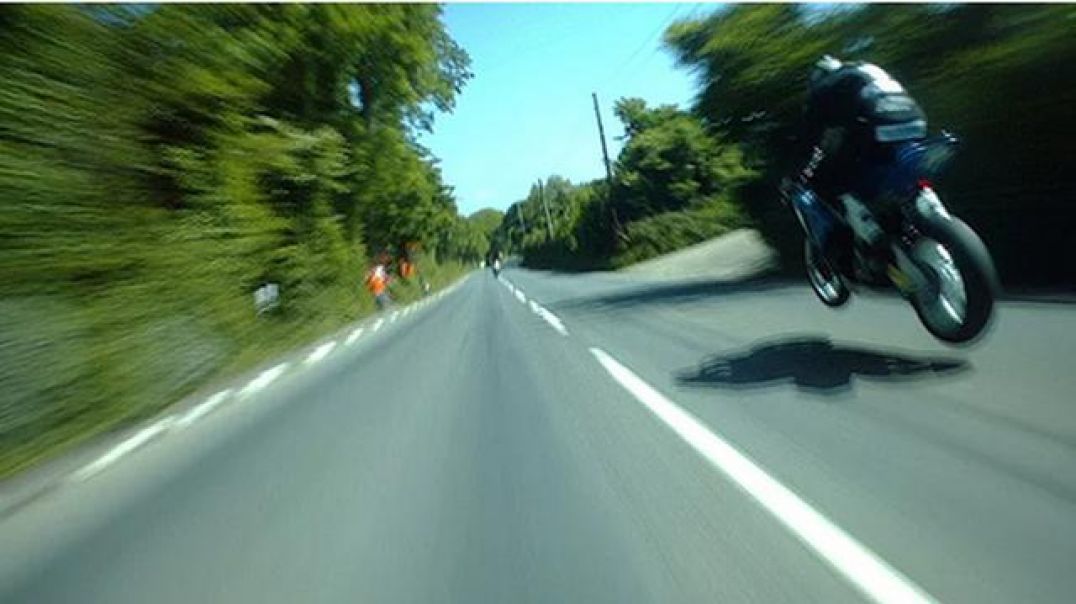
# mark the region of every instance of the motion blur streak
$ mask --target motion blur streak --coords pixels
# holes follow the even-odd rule
[[[461,217],[433,157],[410,142],[415,132],[433,127],[434,112],[448,112],[470,76],[468,55],[447,35],[434,5],[159,5],[4,5],[0,9],[0,343],[0,477],[112,427],[150,416],[215,379],[235,375],[321,337],[375,310],[360,280],[375,255],[386,251],[393,272],[405,249],[417,266],[390,283],[391,298],[402,304],[421,297],[424,282],[436,288],[449,283],[486,252],[486,235],[478,225]]]

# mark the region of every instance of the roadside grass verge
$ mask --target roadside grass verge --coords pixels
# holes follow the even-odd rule
[[[52,292],[0,298],[0,390],[4,399],[0,407],[0,480],[95,438],[152,416],[198,390],[240,374],[281,355],[326,336],[355,321],[376,312],[359,274],[351,283],[337,283],[295,292],[283,287],[279,309],[258,317],[248,296],[231,296],[230,304],[167,286],[144,281],[119,285],[92,296]],[[472,268],[459,262],[419,261],[419,269],[431,286],[431,292],[446,287]],[[412,302],[423,295],[417,280],[395,282],[389,291],[398,304]]]

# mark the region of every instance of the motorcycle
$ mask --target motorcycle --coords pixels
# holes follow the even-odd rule
[[[808,279],[816,296],[829,307],[840,307],[848,301],[853,287],[894,288],[912,305],[923,325],[934,337],[949,343],[968,343],[983,333],[992,318],[994,302],[999,290],[997,273],[985,244],[965,222],[950,214],[935,191],[931,182],[954,157],[958,139],[945,131],[939,137],[902,144],[896,151],[894,161],[873,167],[842,201],[845,207],[843,214],[826,204],[802,181],[787,182],[781,189],[786,203],[791,205],[805,233],[804,252]]]
[[[499,275],[501,271],[501,263],[500,259],[495,259],[491,265],[493,274],[495,278],[499,278]]]

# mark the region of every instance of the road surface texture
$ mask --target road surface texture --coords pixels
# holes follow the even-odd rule
[[[304,361],[264,374],[211,410],[197,410],[118,453],[0,518],[0,601],[37,603],[342,602],[910,602],[1073,602],[1076,590],[1076,308],[1064,305],[1003,304],[993,331],[976,346],[952,349],[931,339],[900,300],[862,295],[837,312],[820,305],[805,286],[765,281],[658,283],[636,275],[563,275],[507,269],[498,281],[488,271],[472,273],[454,292],[343,340],[321,346]]]

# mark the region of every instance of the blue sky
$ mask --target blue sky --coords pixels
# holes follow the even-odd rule
[[[661,48],[661,34],[672,21],[713,11],[716,4],[450,4],[445,7],[444,20],[452,37],[469,52],[475,77],[466,85],[452,114],[438,115],[433,134],[420,139],[440,160],[446,183],[454,187],[460,211],[466,215],[485,207],[504,208],[524,197],[533,181],[556,173],[578,183],[604,175],[591,94],[597,91],[612,160],[620,149],[621,125],[612,113],[613,102],[622,96],[638,96],[652,104],[673,103],[688,106],[695,93],[694,79],[687,70],[675,67],[672,56]]]

